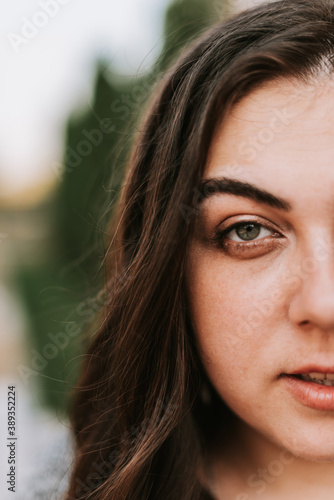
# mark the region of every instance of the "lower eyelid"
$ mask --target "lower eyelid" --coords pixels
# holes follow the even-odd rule
[[[222,241],[216,245],[221,251],[232,257],[241,258],[248,258],[256,257],[260,257],[267,254],[272,251],[281,248],[283,244],[282,237],[278,235],[274,239],[270,237],[262,238],[253,242],[239,243],[241,242],[227,241]]]
[[[278,244],[279,245],[283,244],[283,241],[278,241],[284,239],[284,236],[276,230],[260,224],[260,226],[268,230],[272,234],[252,240],[237,241],[229,239],[226,235],[236,229],[235,227],[225,229],[216,234],[212,239],[212,243],[219,248],[224,251],[225,250],[232,254],[235,250],[235,255],[239,254],[241,256],[248,251],[251,252],[252,250],[261,249],[265,250],[266,248],[271,249],[278,248]]]
[[[283,238],[278,234],[271,234],[273,235],[262,237],[257,239],[246,241],[238,241],[232,240],[223,236],[221,238],[225,245],[233,246],[246,247],[248,248],[253,247],[267,246],[271,244],[271,243],[276,244],[276,241],[273,241],[273,239],[278,240],[276,239]]]

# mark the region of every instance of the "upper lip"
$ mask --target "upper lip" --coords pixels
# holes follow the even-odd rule
[[[295,370],[288,373],[287,372],[288,375],[299,374],[305,374],[313,372],[322,373],[324,374],[329,373],[334,373],[334,363],[331,365],[323,366],[312,364],[302,366]]]

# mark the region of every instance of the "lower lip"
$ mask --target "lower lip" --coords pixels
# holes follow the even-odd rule
[[[327,386],[305,381],[294,376],[284,375],[282,378],[288,390],[293,394],[296,399],[304,405],[314,409],[328,411],[334,411],[334,386]]]

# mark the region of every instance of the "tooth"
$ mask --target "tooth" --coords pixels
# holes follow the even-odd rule
[[[328,386],[332,386],[333,385],[331,381],[327,379],[326,379],[323,381],[324,385]]]
[[[328,380],[334,380],[334,373],[329,373],[331,374],[327,374],[326,376]]]
[[[307,375],[301,375],[301,378],[306,381],[313,381],[313,379]]]
[[[321,380],[325,379],[325,375],[324,373],[312,372],[308,374],[311,378],[315,379],[319,379]]]

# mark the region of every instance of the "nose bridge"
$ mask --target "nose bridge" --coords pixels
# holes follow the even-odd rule
[[[322,233],[319,232],[314,238],[308,246],[308,250],[304,259],[308,260],[312,259],[316,264],[314,269],[319,270],[321,276],[322,270],[326,274],[330,276],[334,276],[334,234]]]
[[[325,247],[316,247],[313,253],[313,257],[307,257],[304,262],[304,264],[308,273],[308,277],[305,284],[307,291],[310,287],[311,293],[313,291],[319,296],[318,292],[322,292],[322,297],[329,295],[334,297],[334,265],[333,250],[328,251]]]
[[[331,329],[334,333],[334,238],[327,236],[319,236],[310,243],[302,254],[298,264],[299,272],[301,278],[301,284],[296,293],[290,305],[290,316],[293,321],[300,324],[310,323],[324,330]]]

